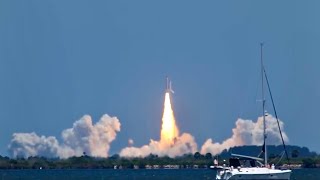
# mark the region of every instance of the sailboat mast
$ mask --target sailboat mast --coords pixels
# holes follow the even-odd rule
[[[263,136],[264,142],[263,146],[265,147],[263,147],[264,153],[264,160],[265,166],[266,168],[268,164],[267,159],[267,150],[266,137],[267,139],[266,131],[266,127],[265,110],[265,104],[264,87],[264,74],[263,57],[263,43],[260,43],[261,53],[261,70],[262,86],[262,109],[263,125]]]

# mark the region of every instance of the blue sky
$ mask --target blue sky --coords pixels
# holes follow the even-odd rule
[[[290,144],[305,146],[320,153],[320,144],[314,141],[320,137],[318,130],[320,124],[318,116],[320,96],[320,56],[319,52],[320,30],[318,1],[204,1],[200,2],[188,1],[51,1],[45,0],[23,1],[0,1],[0,138],[0,154],[7,155],[7,147],[14,132],[35,132],[41,135],[52,135],[59,138],[62,130],[71,127],[73,122],[88,114],[96,121],[105,113],[119,118],[122,125],[121,131],[111,146],[111,154],[116,153],[127,145],[127,139],[132,138],[137,146],[147,144],[150,138],[159,140],[166,74],[171,77],[175,93],[173,99],[176,118],[181,132],[189,132],[195,137],[199,147],[208,137],[220,142],[231,136],[236,118],[255,119],[260,115],[259,92],[259,42],[265,42],[264,54],[265,64],[268,73],[280,119],[285,122],[285,130],[290,140]],[[270,104],[267,109],[272,110]]]

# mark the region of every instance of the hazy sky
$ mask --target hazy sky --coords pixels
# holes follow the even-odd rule
[[[171,77],[175,93],[173,97],[175,113],[180,132],[188,132],[195,136],[199,148],[208,137],[220,142],[231,136],[235,121],[239,118],[256,120],[260,113],[261,105],[259,84],[259,42],[265,41],[264,55],[265,63],[280,119],[285,122],[285,130],[290,140],[290,144],[305,146],[320,153],[319,134],[320,70],[320,20],[320,1],[196,1],[81,1],[77,0],[63,1],[36,0],[24,1],[7,1],[1,0],[0,8],[0,154],[7,155],[7,147],[14,132],[35,132],[40,135],[52,135],[60,139],[61,130],[72,127],[73,122],[88,114],[96,121],[105,113],[118,117],[121,123],[121,131],[111,146],[111,154],[116,153],[127,145],[129,137],[134,140],[137,147],[149,143],[150,138],[159,140],[163,105],[166,74]],[[272,110],[269,102],[267,109]]]

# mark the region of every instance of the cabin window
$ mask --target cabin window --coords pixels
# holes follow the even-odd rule
[[[239,159],[235,158],[230,158],[229,161],[230,166],[236,167],[240,167],[241,165]]]

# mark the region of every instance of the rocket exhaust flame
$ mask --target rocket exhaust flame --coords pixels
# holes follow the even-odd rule
[[[160,141],[164,146],[166,146],[174,144],[174,139],[179,136],[179,131],[176,124],[174,114],[172,108],[170,96],[170,92],[166,92],[165,96],[164,109],[162,120],[161,138]]]

